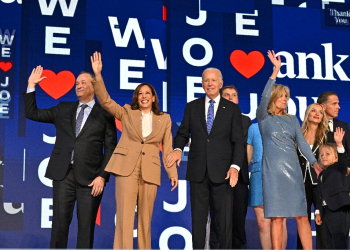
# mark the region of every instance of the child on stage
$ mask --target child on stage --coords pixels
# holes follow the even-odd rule
[[[349,235],[348,212],[349,214],[349,193],[345,187],[345,176],[347,172],[347,160],[344,148],[342,142],[345,132],[342,128],[336,128],[334,135],[334,139],[337,145],[331,144],[324,144],[320,149],[320,156],[319,163],[324,169],[320,174],[318,179],[319,195],[315,213],[316,216],[315,221],[317,225],[324,224],[325,237],[326,241],[326,245],[328,249],[348,249]]]

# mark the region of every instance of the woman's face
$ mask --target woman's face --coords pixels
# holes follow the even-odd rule
[[[284,89],[282,94],[274,103],[276,107],[276,114],[280,113],[281,112],[287,108],[287,105],[288,97],[285,90]]]
[[[309,114],[307,120],[308,118],[308,122],[319,124],[322,121],[323,117],[323,110],[321,106],[319,105],[315,105],[311,110]]]
[[[331,150],[327,147],[322,147],[320,151],[320,154],[321,162],[323,166],[327,167],[331,165],[335,162],[335,159],[333,154]]]
[[[146,85],[145,85],[141,87],[138,94],[138,103],[140,108],[144,113],[148,113],[152,108],[152,103],[154,102],[155,98],[152,94],[151,88]]]

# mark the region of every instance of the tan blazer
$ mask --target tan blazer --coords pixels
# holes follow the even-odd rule
[[[160,185],[161,173],[161,164],[159,154],[160,143],[162,142],[162,154],[164,166],[166,157],[173,151],[172,144],[171,119],[169,114],[157,115],[153,114],[153,118],[152,131],[145,141],[143,140],[141,124],[141,110],[132,110],[128,104],[122,107],[112,100],[106,90],[103,80],[94,80],[93,82],[95,93],[102,107],[115,117],[122,122],[123,131],[120,139],[106,167],[105,171],[118,175],[125,176],[129,176],[133,171],[136,165],[138,158],[141,153],[141,173],[144,181]],[[168,174],[169,179],[173,177],[177,177],[177,171],[175,163],[171,168],[164,167]]]

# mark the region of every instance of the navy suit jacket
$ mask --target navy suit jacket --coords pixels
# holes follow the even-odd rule
[[[347,159],[345,153],[338,153],[338,162],[335,163],[328,167],[320,173],[318,180],[318,189],[319,195],[317,204],[316,208],[320,210],[321,216],[323,215],[322,206],[322,201],[325,200],[327,207],[331,210],[335,210],[347,205],[349,205],[349,193],[346,188],[345,183],[345,175],[347,171],[347,164],[346,166]]]
[[[190,102],[186,105],[183,119],[174,140],[174,148],[180,148],[182,151],[191,136],[191,144],[188,156],[188,160],[186,177],[187,181],[200,182],[204,179],[206,171],[208,171],[208,175],[211,181],[215,183],[224,183],[226,176],[231,164],[235,164],[241,167],[244,159],[244,153],[246,150],[244,140],[242,124],[242,116],[239,106],[221,97],[212,128],[208,135],[205,116],[205,96]]]

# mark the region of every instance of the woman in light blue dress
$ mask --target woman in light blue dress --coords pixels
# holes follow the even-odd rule
[[[263,147],[262,140],[259,128],[257,123],[250,125],[248,132],[247,145],[247,152],[248,162],[251,163],[251,169],[249,189],[248,206],[253,207],[256,217],[259,230],[259,235],[262,249],[272,249],[271,238],[271,219],[267,218],[264,218],[263,193],[262,188],[262,175],[261,171],[263,154]],[[283,224],[283,232],[282,249],[286,249],[287,241],[287,233],[286,220],[284,217]]]
[[[317,162],[309,146],[306,142],[300,128],[300,124],[296,116],[287,114],[287,102],[290,96],[288,87],[274,83],[281,66],[280,56],[276,57],[274,52],[268,51],[268,57],[274,66],[274,70],[263,91],[261,102],[257,110],[257,118],[263,142],[263,154],[262,171],[264,212],[265,218],[271,218],[271,227],[272,249],[282,249],[283,218],[294,217],[298,225],[298,232],[304,249],[312,249],[312,240],[311,229],[307,215],[305,193],[302,175],[299,163],[295,144],[297,143],[302,152],[314,167],[318,167]]]

